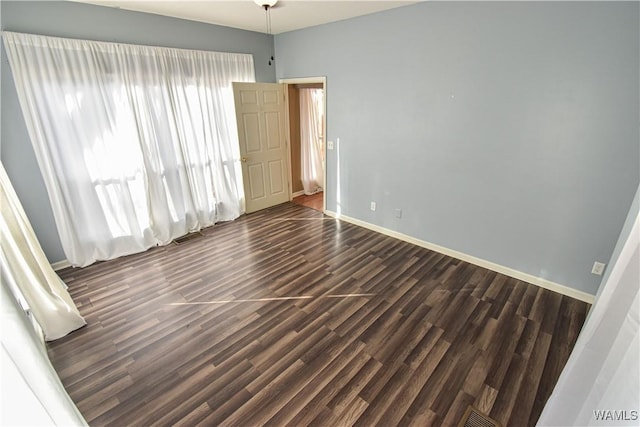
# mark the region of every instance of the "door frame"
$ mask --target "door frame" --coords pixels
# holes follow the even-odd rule
[[[285,113],[285,124],[287,132],[289,171],[289,190],[290,200],[293,200],[293,195],[292,186],[293,182],[291,158],[291,141],[289,141],[290,128],[289,105],[289,95],[288,86],[298,84],[307,84],[311,83],[322,84],[322,88],[324,93],[324,101],[323,106],[324,110],[323,137],[323,165],[324,169],[323,186],[323,213],[326,212],[326,202],[327,166],[326,164],[327,156],[327,81],[326,76],[320,76],[316,77],[290,78],[282,78],[278,80],[278,83],[286,85],[284,89],[286,110]]]

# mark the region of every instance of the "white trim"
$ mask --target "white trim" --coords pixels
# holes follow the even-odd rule
[[[326,203],[327,175],[327,98],[327,80],[326,76],[320,76],[316,77],[288,78],[281,78],[278,82],[285,85],[294,84],[320,83],[323,85],[324,97],[324,124],[323,133],[324,165],[323,194],[323,205],[322,209],[325,213],[327,209]],[[288,104],[288,90],[286,90],[287,96],[287,124],[289,127],[288,114],[289,109]],[[289,155],[291,151],[291,147],[289,145]],[[292,173],[290,167],[290,176]],[[290,131],[288,127],[286,131]]]
[[[288,84],[279,83],[282,87],[284,96],[285,110],[285,131],[286,136],[285,139],[285,143],[287,150],[288,174],[287,179],[288,183],[289,201],[292,201],[295,196],[293,194],[293,183],[292,160],[291,151],[290,126],[289,103],[289,95]]]
[[[326,86],[326,76],[320,76],[316,77],[312,77],[294,78],[283,78],[279,79],[278,83],[295,84],[321,83]]]
[[[337,214],[336,212],[325,210],[325,214],[329,216],[397,239],[467,262],[543,288],[556,292],[569,297],[574,298],[587,303],[593,304],[595,296],[579,290],[560,284],[489,261],[425,241],[416,238],[402,233],[379,226],[351,217]]]
[[[292,194],[292,198],[295,198],[301,196],[305,194],[304,191],[305,190],[303,190],[293,193]]]
[[[58,271],[72,266],[69,261],[65,259],[57,262],[51,263],[51,267],[52,267],[54,271]]]

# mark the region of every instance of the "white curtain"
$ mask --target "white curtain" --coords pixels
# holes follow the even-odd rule
[[[59,338],[87,324],[80,315],[67,291],[66,286],[53,270],[45,256],[19,200],[6,174],[4,168],[0,163],[0,208],[2,215],[0,219],[0,268],[2,272],[3,285],[10,289],[15,298],[22,304],[23,308],[35,318],[37,331],[40,327],[46,340],[53,340]]]
[[[85,421],[67,394],[48,358],[43,339],[51,340],[61,337],[85,324],[69,295],[64,284],[51,268],[37,240],[29,222],[1,163],[0,165],[0,284],[1,290],[0,367],[2,374],[2,410],[0,414],[0,425],[62,425],[67,426],[86,425]]]
[[[631,231],[609,276],[602,286],[572,353],[547,404],[537,425],[544,426],[638,426],[640,422],[640,285],[640,217],[636,212]]]
[[[323,190],[324,180],[323,153],[323,127],[324,93],[323,89],[300,88],[300,103],[301,157],[301,162],[302,182],[305,194],[313,194]]]
[[[64,251],[71,265],[85,266],[95,261],[143,251],[152,246],[166,244],[176,237],[221,221],[234,219],[240,215],[243,195],[233,95],[231,82],[255,82],[252,55],[197,51],[77,40],[4,32],[3,37],[26,124],[47,189]]]
[[[7,426],[53,426],[86,426],[86,422],[66,392],[47,356],[47,350],[30,323],[23,309],[7,286],[6,270],[2,270],[0,276],[1,288],[0,303],[2,328],[1,330],[0,367],[2,373],[0,425]]]

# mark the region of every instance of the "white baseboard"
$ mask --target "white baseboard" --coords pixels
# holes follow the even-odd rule
[[[418,239],[414,237],[351,217],[337,214],[336,212],[325,210],[325,214],[329,216],[403,241],[473,264],[505,275],[588,303],[593,304],[595,296],[579,290],[526,273],[457,251],[442,246]],[[56,271],[71,267],[71,264],[66,260],[51,263],[52,268]],[[293,193],[295,198],[297,193]]]
[[[325,214],[331,217],[348,222],[391,237],[458,259],[505,275],[576,299],[591,304],[594,302],[594,295],[560,284],[498,264],[457,251],[415,238],[411,236],[344,215],[340,215],[332,211],[326,210]]]
[[[300,191],[292,193],[292,199],[296,197],[297,197],[301,196],[305,194],[303,189],[302,191]]]
[[[67,260],[63,260],[57,262],[51,263],[51,265],[54,271],[58,271],[72,266]]]

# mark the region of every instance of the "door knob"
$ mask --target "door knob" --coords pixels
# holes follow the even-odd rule
[[[247,159],[246,157],[241,157],[241,161],[246,163]]]

